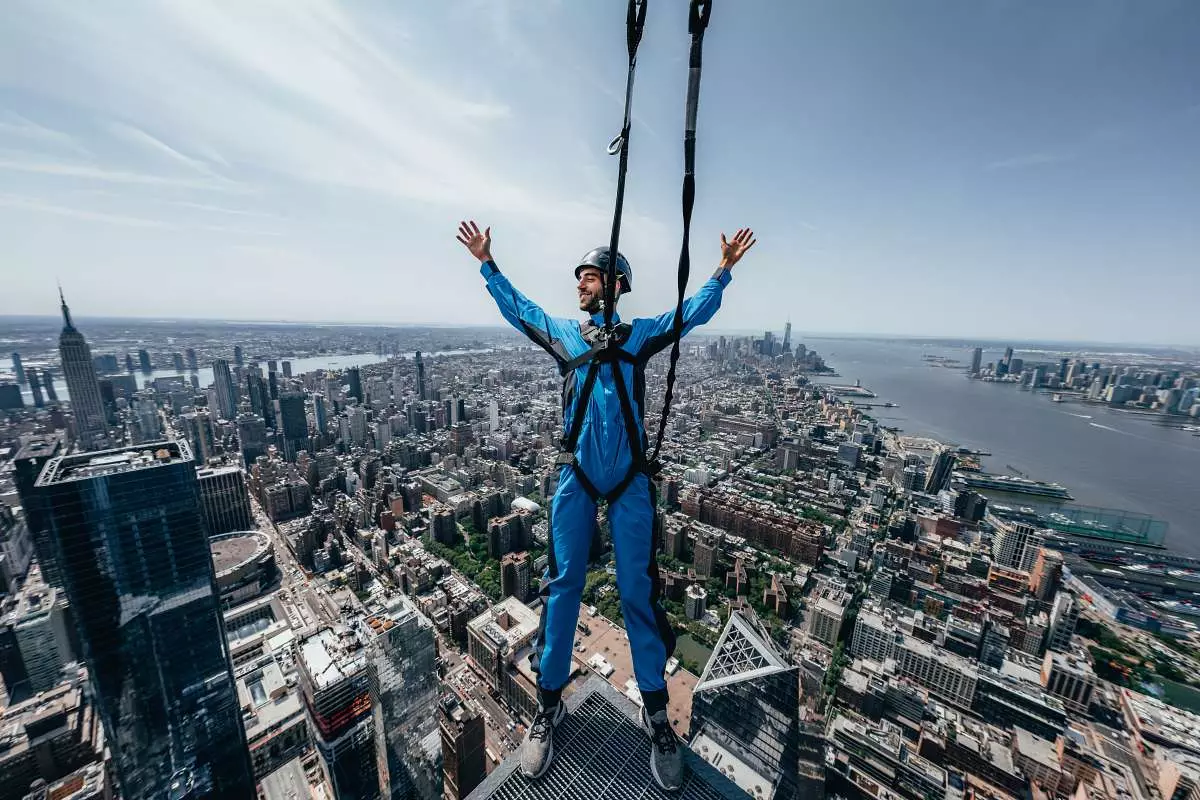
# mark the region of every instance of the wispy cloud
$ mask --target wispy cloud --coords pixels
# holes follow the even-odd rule
[[[288,219],[282,215],[259,211],[224,207],[209,204],[186,201],[167,201],[170,205],[202,211],[221,214],[279,220]]]
[[[209,165],[199,160],[187,156],[146,132],[133,126],[124,123],[116,122],[110,124],[109,128],[118,137],[137,146],[146,148],[156,154],[166,158],[174,163],[183,165],[201,174],[216,177]]]
[[[0,194],[0,206],[14,208],[95,222],[142,228],[172,228],[172,225],[156,220],[126,215],[92,211],[46,202],[33,198],[7,194]]]
[[[45,126],[13,112],[7,112],[0,119],[0,138],[14,138],[29,142],[65,149],[78,154],[87,155],[88,151],[71,135]]]
[[[1038,152],[1013,157],[989,163],[983,168],[988,171],[1030,168],[1065,162],[1073,159],[1074,155],[1048,152]]]
[[[0,159],[0,170],[6,170],[69,178],[75,178],[115,183],[167,186],[195,189],[226,191],[234,191],[235,187],[211,180],[187,179],[114,169],[86,164],[66,162],[39,161],[16,158]]]
[[[117,137],[209,177],[209,181],[105,167],[62,164],[46,159],[36,162],[0,161],[0,168],[91,179],[212,189],[221,186],[208,163],[216,153],[225,164],[252,165],[256,175],[380,194],[401,200],[475,207],[561,219],[603,211],[546,189],[555,174],[533,162],[535,151],[506,160],[481,126],[501,124],[511,114],[507,106],[479,98],[478,92],[429,77],[427,66],[405,58],[405,52],[368,25],[371,17],[328,0],[243,4],[136,4],[136,13],[116,14],[86,6],[50,3],[32,7],[30,28],[53,31],[52,46],[70,51],[81,68],[59,91],[73,94],[103,93],[106,110],[117,121],[107,127]],[[541,186],[532,173],[542,170]]]
[[[221,225],[201,224],[183,224],[139,216],[98,211],[59,204],[35,198],[9,194],[0,194],[0,206],[94,222],[130,227],[175,230],[199,230],[232,235],[258,237],[274,237],[283,236],[282,232],[269,230],[247,229]]]

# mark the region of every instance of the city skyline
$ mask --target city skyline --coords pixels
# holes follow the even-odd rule
[[[110,316],[145,312],[125,287],[155,282],[172,295],[174,312],[194,317],[371,320],[417,324],[498,324],[473,271],[450,240],[456,220],[469,214],[491,222],[503,268],[553,313],[574,316],[569,270],[578,255],[607,236],[614,165],[601,151],[619,120],[623,35],[620,7],[547,7],[525,18],[510,6],[367,10],[315,2],[300,16],[266,9],[128,7],[121,16],[69,5],[25,5],[0,34],[1,49],[27,68],[0,92],[0,170],[6,179],[0,232],[11,245],[11,286],[0,313],[27,312],[43,293],[24,278],[29,270],[51,272]],[[757,263],[736,273],[741,289],[722,312],[732,330],[767,315],[818,332],[922,335],[1180,342],[1195,337],[1184,324],[1197,277],[1186,265],[1196,240],[1184,210],[1195,206],[1200,97],[1188,83],[1200,11],[1186,3],[1147,14],[1136,4],[1067,3],[1053,9],[963,8],[951,14],[752,4],[717,8],[710,34],[699,133],[699,193],[693,252],[697,275],[716,257],[717,232],[752,223],[762,235]],[[627,315],[659,313],[671,304],[677,234],[678,129],[686,46],[682,3],[651,10],[638,81],[624,249],[639,269],[639,289],[625,301]],[[481,71],[476,60],[447,56],[446,30],[459,31],[483,50],[505,53]],[[186,282],[198,275],[239,286],[238,292],[195,299]],[[847,314],[828,299],[857,286],[867,318]],[[783,100],[766,106],[743,102],[746,86]],[[266,295],[280,307],[263,313]]]
[[[1161,341],[1149,339],[1129,339],[1061,337],[1027,337],[1001,334],[974,336],[952,333],[939,334],[925,332],[897,333],[863,330],[809,330],[792,325],[793,338],[819,340],[858,339],[867,340],[880,339],[914,341],[979,343],[987,347],[1003,347],[1007,344],[1018,345],[1028,351],[1039,346],[1066,345],[1129,346],[1195,349],[1200,346],[1200,340]],[[196,316],[192,317],[139,316],[133,315],[81,315],[72,313],[72,319],[83,323],[109,323],[126,321],[143,324],[204,323],[236,325],[338,327],[369,327],[400,330],[413,329],[455,330],[490,329],[505,331],[509,328],[502,320],[481,324],[408,322],[367,319],[351,320],[339,319],[309,320],[259,317],[249,318]],[[760,335],[765,331],[781,334],[788,329],[787,319],[780,326],[732,328],[714,324],[693,335],[698,339],[708,336],[747,336]],[[61,315],[43,314],[0,314],[0,324],[6,320],[45,320],[49,325],[61,319]]]

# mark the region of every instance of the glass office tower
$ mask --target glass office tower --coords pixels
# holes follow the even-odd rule
[[[92,689],[105,726],[123,798],[252,798],[255,790],[219,609],[218,597],[191,453],[185,442],[162,442],[135,447],[57,457],[48,463],[35,484],[52,538],[63,585],[71,602]]]

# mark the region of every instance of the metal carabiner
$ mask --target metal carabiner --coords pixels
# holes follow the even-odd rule
[[[607,148],[607,153],[610,155],[617,155],[620,151],[624,141],[624,137],[623,133],[619,133],[610,143]]]

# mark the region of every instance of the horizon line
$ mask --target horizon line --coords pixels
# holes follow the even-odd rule
[[[1190,349],[1200,349],[1200,340],[1194,343],[1081,339],[1046,337],[1042,338],[981,336],[959,334],[905,333],[882,331],[798,331],[793,327],[793,339],[798,335],[818,339],[892,339],[944,341],[971,341],[983,344],[1054,344],[1126,346]],[[168,324],[178,322],[261,325],[275,325],[328,327],[410,328],[440,330],[475,329],[516,331],[502,324],[426,323],[370,321],[354,322],[342,320],[305,320],[172,316],[100,315],[73,315],[76,320],[111,321],[134,321],[151,324]],[[760,335],[767,330],[755,328],[719,328],[707,326],[699,332],[701,336],[740,335]],[[60,316],[53,314],[0,314],[0,320],[44,320],[57,321]]]

